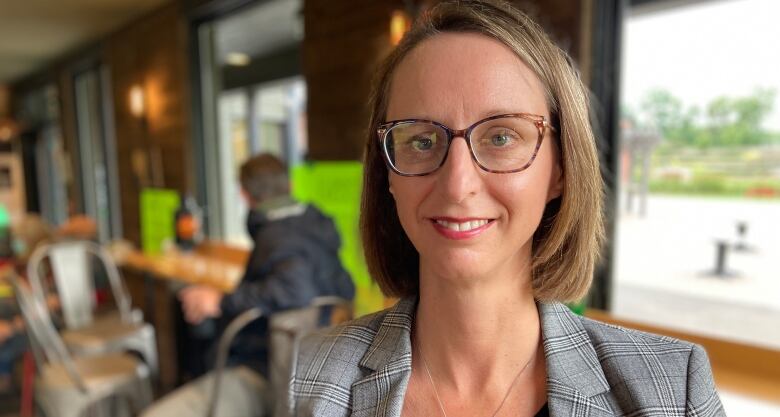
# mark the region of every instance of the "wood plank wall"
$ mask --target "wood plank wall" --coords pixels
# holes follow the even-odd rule
[[[188,190],[192,183],[190,116],[189,74],[187,48],[187,24],[179,2],[173,2],[111,36],[105,42],[105,62],[111,70],[115,117],[118,165],[124,236],[135,243],[140,244],[139,194],[142,185],[133,169],[131,158],[134,153],[141,152],[147,160],[150,170],[161,167],[162,186],[184,192]],[[146,99],[147,109],[145,123],[134,116],[129,111],[129,91],[134,84],[142,86]]]
[[[360,3],[360,7],[356,7],[353,0],[305,0],[304,5],[304,16],[305,36],[303,44],[303,71],[307,83],[309,158],[315,160],[338,160],[361,159],[369,114],[367,102],[372,77],[377,66],[392,49],[389,34],[390,17],[394,9],[403,7],[402,0],[383,0]]]

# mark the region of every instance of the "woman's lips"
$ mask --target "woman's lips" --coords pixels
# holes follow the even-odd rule
[[[448,239],[461,240],[470,238],[480,234],[493,224],[494,219],[480,218],[460,218],[439,217],[435,218],[430,218],[435,230]]]

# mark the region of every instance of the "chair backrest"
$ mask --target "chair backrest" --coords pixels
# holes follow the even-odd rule
[[[38,246],[29,259],[27,272],[35,297],[42,301],[46,298],[45,280],[41,267],[45,259],[49,259],[66,328],[80,328],[92,323],[95,306],[94,281],[91,260],[97,258],[104,267],[121,319],[126,322],[132,322],[130,297],[123,283],[118,269],[109,253],[99,245],[89,241],[66,241]]]
[[[352,306],[350,301],[334,296],[316,297],[309,306],[303,308],[284,311],[275,314],[269,319],[270,335],[269,378],[274,393],[278,393],[276,398],[283,398],[282,395],[287,392],[288,385],[292,372],[292,365],[297,355],[298,345],[301,338],[307,334],[319,328],[331,326],[351,317]],[[275,405],[274,416],[283,416],[286,406],[285,401],[277,401]],[[337,309],[345,309],[349,311],[348,315],[343,314]],[[336,317],[340,319],[334,321]]]
[[[231,345],[237,334],[247,325],[257,319],[263,316],[261,309],[256,307],[242,313],[231,321],[220,337],[218,344],[215,366],[214,367],[214,383],[209,402],[209,406],[206,417],[214,417],[216,412],[216,408],[219,398],[221,387],[222,374],[226,365],[227,359]]]
[[[292,370],[293,361],[297,355],[298,343],[304,335],[318,328],[335,324],[330,317],[346,318],[350,315],[339,314],[333,309],[345,309],[351,313],[351,302],[342,298],[333,296],[316,297],[307,307],[283,311],[272,315],[269,320],[270,346],[269,359],[269,371],[270,387],[278,400],[286,394]],[[226,364],[229,351],[234,338],[245,326],[263,316],[259,308],[253,308],[234,318],[225,330],[219,340],[217,355],[214,371],[214,387],[209,405],[208,417],[214,417],[219,396],[221,379],[221,375]],[[287,415],[286,403],[282,401],[276,401],[272,416],[277,417]],[[326,320],[322,321],[323,313],[327,314]]]
[[[82,392],[86,392],[87,388],[73,361],[63,341],[60,337],[52,321],[45,303],[43,303],[36,297],[19,281],[18,277],[11,276],[10,280],[14,289],[14,293],[25,323],[29,339],[36,357],[37,364],[40,370],[47,364],[61,364],[72,381]]]

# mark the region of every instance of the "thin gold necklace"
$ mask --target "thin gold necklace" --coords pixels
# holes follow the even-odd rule
[[[508,388],[504,396],[497,409],[493,413],[490,417],[496,417],[504,405],[510,394],[513,388],[521,376],[528,367],[533,359],[536,355],[536,350],[534,352],[523,367],[519,371]],[[435,395],[439,407],[444,417],[448,417],[432,376],[426,359],[418,342],[417,349],[422,359],[424,367]]]

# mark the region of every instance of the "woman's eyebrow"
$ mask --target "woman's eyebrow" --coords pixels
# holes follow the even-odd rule
[[[496,108],[489,111],[482,113],[483,118],[486,117],[490,117],[498,115],[517,113],[518,113],[522,112],[516,109]]]
[[[488,118],[493,116],[509,114],[526,113],[537,114],[527,109],[513,108],[514,109],[500,108],[496,108],[489,111],[482,113],[480,119]]]

